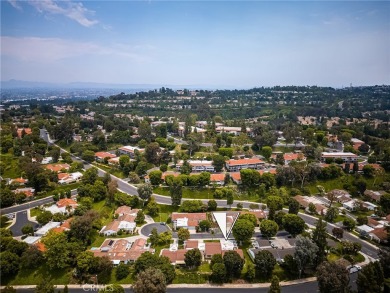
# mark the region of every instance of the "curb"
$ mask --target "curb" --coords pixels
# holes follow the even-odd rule
[[[248,288],[246,289],[255,288],[268,288],[272,283],[264,283],[242,284],[231,284],[215,285],[204,283],[206,284],[171,284],[166,287],[169,288],[198,288],[221,289],[226,288],[237,289],[241,289]],[[71,284],[67,286],[70,289],[82,289],[88,291],[97,290],[95,289],[107,287],[109,285],[91,284],[87,284],[79,285],[75,284]],[[318,279],[315,277],[308,278],[290,281],[280,282],[281,287],[305,283],[314,282]],[[18,289],[35,289],[36,285],[23,285],[19,286],[12,286],[13,288]],[[124,288],[130,288],[133,284],[119,284]],[[55,289],[62,289],[66,286],[62,285],[55,285]],[[1,285],[0,289],[4,289],[6,287]]]

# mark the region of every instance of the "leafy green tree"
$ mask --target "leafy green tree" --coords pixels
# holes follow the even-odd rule
[[[144,205],[146,201],[148,201],[153,193],[153,190],[151,185],[149,184],[143,184],[137,188],[137,190],[139,197],[144,201]]]
[[[293,214],[286,214],[283,218],[283,225],[286,231],[288,232],[294,237],[299,234],[303,232],[305,227],[305,223],[304,220],[297,215]]]
[[[19,269],[19,256],[16,254],[9,251],[5,251],[0,253],[0,264],[1,266],[0,275],[2,278],[12,276],[17,274]]]
[[[93,185],[98,178],[98,172],[97,168],[93,167],[91,168],[90,168],[85,171],[81,180],[84,185],[87,184]]]
[[[56,288],[53,283],[53,280],[49,277],[43,277],[38,283],[34,291],[36,293],[54,293]]]
[[[154,170],[149,173],[149,175],[150,181],[152,185],[159,185],[161,183],[161,179],[162,173],[160,170]]]
[[[208,203],[208,211],[216,211],[218,206],[217,202],[214,200],[209,200]]]
[[[279,293],[281,292],[281,288],[279,282],[279,278],[275,275],[273,275],[271,281],[271,283],[268,293]]]
[[[145,271],[149,268],[154,268],[162,270],[160,271],[164,274],[167,283],[171,283],[175,277],[175,270],[173,266],[171,264],[169,258],[165,257],[160,257],[149,252],[145,252],[137,259],[134,266],[136,274],[137,273],[141,273],[139,272]]]
[[[276,265],[276,261],[272,253],[267,250],[261,250],[256,253],[254,261],[257,274],[261,277],[264,278],[268,279],[271,275],[275,265]]]
[[[137,217],[136,215],[135,221],[137,224],[141,224],[144,223],[145,219],[145,216],[142,210],[139,210],[137,213]]]
[[[254,214],[246,213],[242,213],[241,215],[240,213],[239,219],[244,219],[252,222],[254,226],[257,226],[257,219],[255,215]]]
[[[37,222],[42,225],[43,225],[47,224],[51,219],[52,221],[53,215],[50,211],[43,211],[43,212],[39,214],[36,218]]]
[[[252,222],[244,219],[238,219],[235,224],[232,230],[234,238],[238,241],[240,241],[244,242],[249,241],[253,234],[255,228]]]
[[[344,226],[346,230],[351,231],[352,231],[356,224],[356,223],[352,218],[346,217],[343,221],[343,226]]]
[[[155,197],[152,197],[146,207],[146,210],[147,214],[153,217],[158,215],[159,211],[159,208],[154,198]]]
[[[26,234],[28,235],[32,235],[34,232],[34,230],[31,224],[27,224],[23,226],[21,230],[22,233],[26,235]]]
[[[298,214],[300,205],[299,205],[298,201],[294,200],[296,199],[291,198],[289,202],[289,212],[287,213],[294,214]]]
[[[204,232],[204,231],[208,231],[209,230],[211,226],[211,222],[208,220],[203,220],[199,222],[199,226],[200,230]]]
[[[231,158],[233,156],[233,152],[234,152],[233,148],[219,148],[218,151],[219,155],[222,155],[220,156]]]
[[[207,206],[204,207],[203,202],[200,200],[185,200],[181,205],[181,211],[184,212],[194,213],[195,212],[200,212],[204,210],[207,210]]]
[[[227,196],[227,206],[228,204],[230,208],[232,204],[233,204],[234,200],[233,194],[232,193],[228,193]]]
[[[384,283],[384,278],[383,269],[379,261],[371,262],[362,268],[358,275],[356,282],[358,288],[358,292],[371,293],[382,292]]]
[[[386,248],[381,248],[378,253],[379,259],[380,262],[383,270],[384,276],[384,278],[389,278],[390,276],[390,250]]]
[[[262,220],[260,224],[260,229],[263,236],[269,238],[275,236],[279,228],[277,223],[275,221],[271,220]]]
[[[213,159],[212,163],[216,171],[217,172],[221,172],[223,169],[225,164],[225,160],[224,156],[220,155],[215,155],[211,158]]]
[[[252,187],[259,185],[261,177],[260,173],[258,171],[250,169],[242,169],[240,170],[241,184],[244,186],[249,188]]]
[[[390,213],[390,193],[386,194],[385,194],[381,196],[379,203],[383,210],[386,214]]]
[[[94,223],[98,220],[99,216],[98,212],[94,210],[90,210],[81,216],[73,217],[75,218],[71,221],[70,226],[69,236],[73,238],[74,239],[79,240],[85,243],[90,243],[92,238],[93,230]]]
[[[223,259],[223,260],[226,270],[226,275],[227,279],[231,280],[234,276],[236,278],[240,277],[244,264],[244,261],[236,251],[228,251],[224,254]]]
[[[163,273],[160,269],[149,267],[145,271],[141,271],[137,276],[137,278],[132,287],[133,293],[166,293],[166,289],[167,285],[166,279]]]
[[[181,204],[182,196],[182,183],[180,179],[180,178],[175,177],[177,178],[173,178],[172,183],[170,186],[169,191],[170,189],[170,194],[173,206],[178,206]]]
[[[121,280],[125,278],[129,275],[130,271],[130,270],[129,266],[122,263],[117,266],[115,274],[117,280]]]
[[[283,225],[283,221],[284,217],[286,214],[285,212],[281,211],[280,211],[276,213],[274,217],[274,220],[278,226],[279,231],[280,230],[284,229]]]
[[[319,264],[326,259],[326,251],[327,243],[326,236],[327,238],[326,226],[326,222],[323,222],[322,217],[320,217],[316,224],[316,226],[313,232],[312,238],[313,242],[317,245],[318,249],[316,264]]]
[[[183,242],[189,239],[190,238],[190,234],[189,230],[184,228],[180,228],[177,233],[178,235],[178,239]]]
[[[198,267],[201,265],[202,259],[202,255],[198,248],[194,248],[187,251],[184,256],[184,261],[187,267],[191,268]]]
[[[317,257],[318,249],[317,245],[310,239],[306,237],[303,237],[299,235],[296,239],[297,239],[296,244],[296,250],[294,254],[294,257],[297,262],[298,266],[299,273],[299,277],[301,277],[302,272],[304,272],[305,268],[314,264],[316,257]]]
[[[327,213],[326,211],[325,217],[324,217],[327,222],[331,222],[332,223],[336,218],[338,214],[338,209],[335,207],[330,207],[329,209],[328,207]]]
[[[223,259],[221,254],[214,254],[211,259],[210,264],[210,268],[212,268],[214,264],[219,263],[223,264]]]
[[[268,146],[263,146],[261,150],[262,150],[262,155],[266,158],[264,159],[269,160],[270,156],[271,158],[272,152],[272,148]]]
[[[85,150],[84,152],[83,150],[82,156],[81,156],[83,160],[89,162],[93,162],[95,158],[95,153],[93,151],[89,150]]]
[[[0,188],[0,204],[1,208],[3,208],[11,206],[14,204],[15,204],[15,193],[14,193],[7,187],[5,188]]]
[[[43,263],[44,259],[43,253],[35,246],[33,245],[34,246],[30,246],[25,250],[21,256],[20,261],[20,266],[23,268],[29,269],[33,269],[37,268]]]
[[[219,284],[223,283],[226,278],[226,268],[224,264],[222,263],[217,263],[212,266],[212,273],[210,277],[210,278],[214,283],[218,283]]]
[[[77,271],[82,277],[80,278],[82,278],[87,275],[87,274],[92,273],[96,270],[97,266],[97,259],[96,259],[91,251],[85,251],[81,253],[80,253],[77,258],[77,263],[76,268],[77,266]]]
[[[343,236],[343,232],[345,231],[341,228],[335,227],[332,229],[332,233],[336,238],[341,239]]]
[[[46,248],[45,254],[46,262],[50,269],[63,269],[68,266],[70,253],[71,248],[66,237],[65,233],[61,233],[49,232],[42,240],[42,242]]]
[[[345,267],[339,264],[335,263],[331,263],[324,261],[318,266],[317,271],[317,277],[319,289],[321,293],[335,292],[336,293],[346,293],[350,292],[348,285],[349,283],[349,274]]]
[[[158,165],[159,161],[159,155],[161,152],[161,150],[159,144],[156,142],[152,142],[154,143],[149,143],[145,148],[144,156],[148,162],[154,164],[154,165]]]
[[[271,219],[272,220],[276,211],[281,210],[282,210],[283,206],[283,200],[281,197],[277,196],[268,196],[267,200],[267,204],[269,211],[269,219]]]

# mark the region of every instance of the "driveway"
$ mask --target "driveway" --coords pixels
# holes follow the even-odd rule
[[[31,224],[35,232],[35,230],[39,225],[38,223],[28,220],[27,211],[22,211],[15,214],[16,220],[15,218],[15,223],[11,226],[9,228],[12,232],[14,237],[22,236],[23,234],[21,231],[22,227],[28,224]]]
[[[140,234],[144,235],[145,236],[149,236],[147,235],[151,234],[152,229],[155,228],[157,229],[158,234],[162,233],[166,231],[169,231],[169,228],[165,225],[163,225],[159,223],[153,223],[151,224],[147,224],[143,226],[140,232]]]

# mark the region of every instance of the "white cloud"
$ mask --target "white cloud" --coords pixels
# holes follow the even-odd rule
[[[17,0],[8,0],[8,1],[15,9],[22,10],[22,8],[17,2]]]
[[[99,22],[98,21],[90,18],[89,16],[94,14],[94,12],[84,7],[82,3],[77,3],[69,1],[38,0],[30,0],[26,2],[34,7],[37,11],[45,15],[62,15],[77,22],[81,25],[87,27],[91,27]],[[8,0],[11,5],[17,9],[21,10],[21,7],[17,1],[18,0]]]
[[[127,44],[114,44],[110,46],[103,46],[99,44],[91,42],[85,42],[55,38],[23,37],[15,37],[1,36],[1,42],[2,46],[1,55],[11,57],[21,61],[34,62],[43,62],[48,63],[69,58],[86,55],[91,56],[100,56],[104,55],[111,56],[116,56],[138,62],[148,61],[150,59],[144,54],[137,53],[142,50],[136,46],[131,46]],[[143,51],[149,51],[152,49],[145,46]]]

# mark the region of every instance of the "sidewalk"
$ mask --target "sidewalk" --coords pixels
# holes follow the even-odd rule
[[[205,283],[207,284],[171,284],[166,287],[169,288],[237,288],[266,288],[270,287],[271,283],[264,283],[242,284],[231,284],[215,285]],[[91,291],[91,289],[95,289],[107,287],[108,285],[85,284],[81,285],[71,284],[67,286],[70,289],[82,289],[86,291]],[[317,281],[315,277],[308,278],[296,280],[279,282],[281,286],[288,286],[292,285],[313,282]],[[25,285],[21,286],[13,286],[13,288],[18,289],[34,289],[37,285]],[[130,288],[133,284],[119,284],[124,288]],[[63,289],[65,285],[56,285],[56,289]],[[2,289],[6,286],[1,286],[0,289]]]

